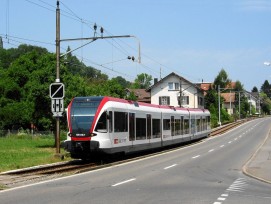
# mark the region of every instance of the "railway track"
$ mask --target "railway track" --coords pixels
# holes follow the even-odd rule
[[[7,188],[14,187],[31,183],[41,181],[48,179],[57,178],[64,176],[69,175],[80,173],[117,164],[123,163],[145,157],[151,156],[169,151],[180,148],[180,146],[174,146],[176,147],[164,149],[159,151],[152,151],[142,154],[136,154],[121,158],[108,158],[105,160],[101,160],[94,162],[86,162],[79,160],[74,160],[69,162],[65,162],[54,164],[35,167],[25,169],[6,172],[0,174],[0,191]],[[215,136],[226,132],[240,125],[249,120],[242,120],[219,127],[215,129],[211,132],[210,136]],[[181,148],[191,144],[181,145]]]

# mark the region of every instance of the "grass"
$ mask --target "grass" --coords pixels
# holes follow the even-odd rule
[[[1,172],[23,168],[44,164],[59,162],[61,159],[54,157],[56,150],[54,146],[54,140],[53,136],[42,136],[20,135],[12,135],[8,137],[0,138],[0,172]],[[65,153],[64,150],[61,150],[61,153]],[[69,158],[65,158],[65,160],[69,160]]]

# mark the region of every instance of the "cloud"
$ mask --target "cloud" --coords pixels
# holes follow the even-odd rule
[[[242,10],[249,11],[271,11],[271,1],[267,0],[244,0],[240,3],[239,7],[240,6]]]

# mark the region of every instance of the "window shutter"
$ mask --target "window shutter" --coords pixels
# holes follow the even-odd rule
[[[161,105],[161,97],[159,97],[159,105]]]
[[[167,100],[167,105],[170,105],[170,97],[168,95]]]

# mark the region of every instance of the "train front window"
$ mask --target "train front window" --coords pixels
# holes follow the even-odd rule
[[[98,107],[100,103],[100,101],[89,101],[85,100],[81,101],[74,101],[72,105],[71,114],[71,120],[72,130],[72,134],[76,136],[89,136],[91,125],[92,127],[93,120]]]

